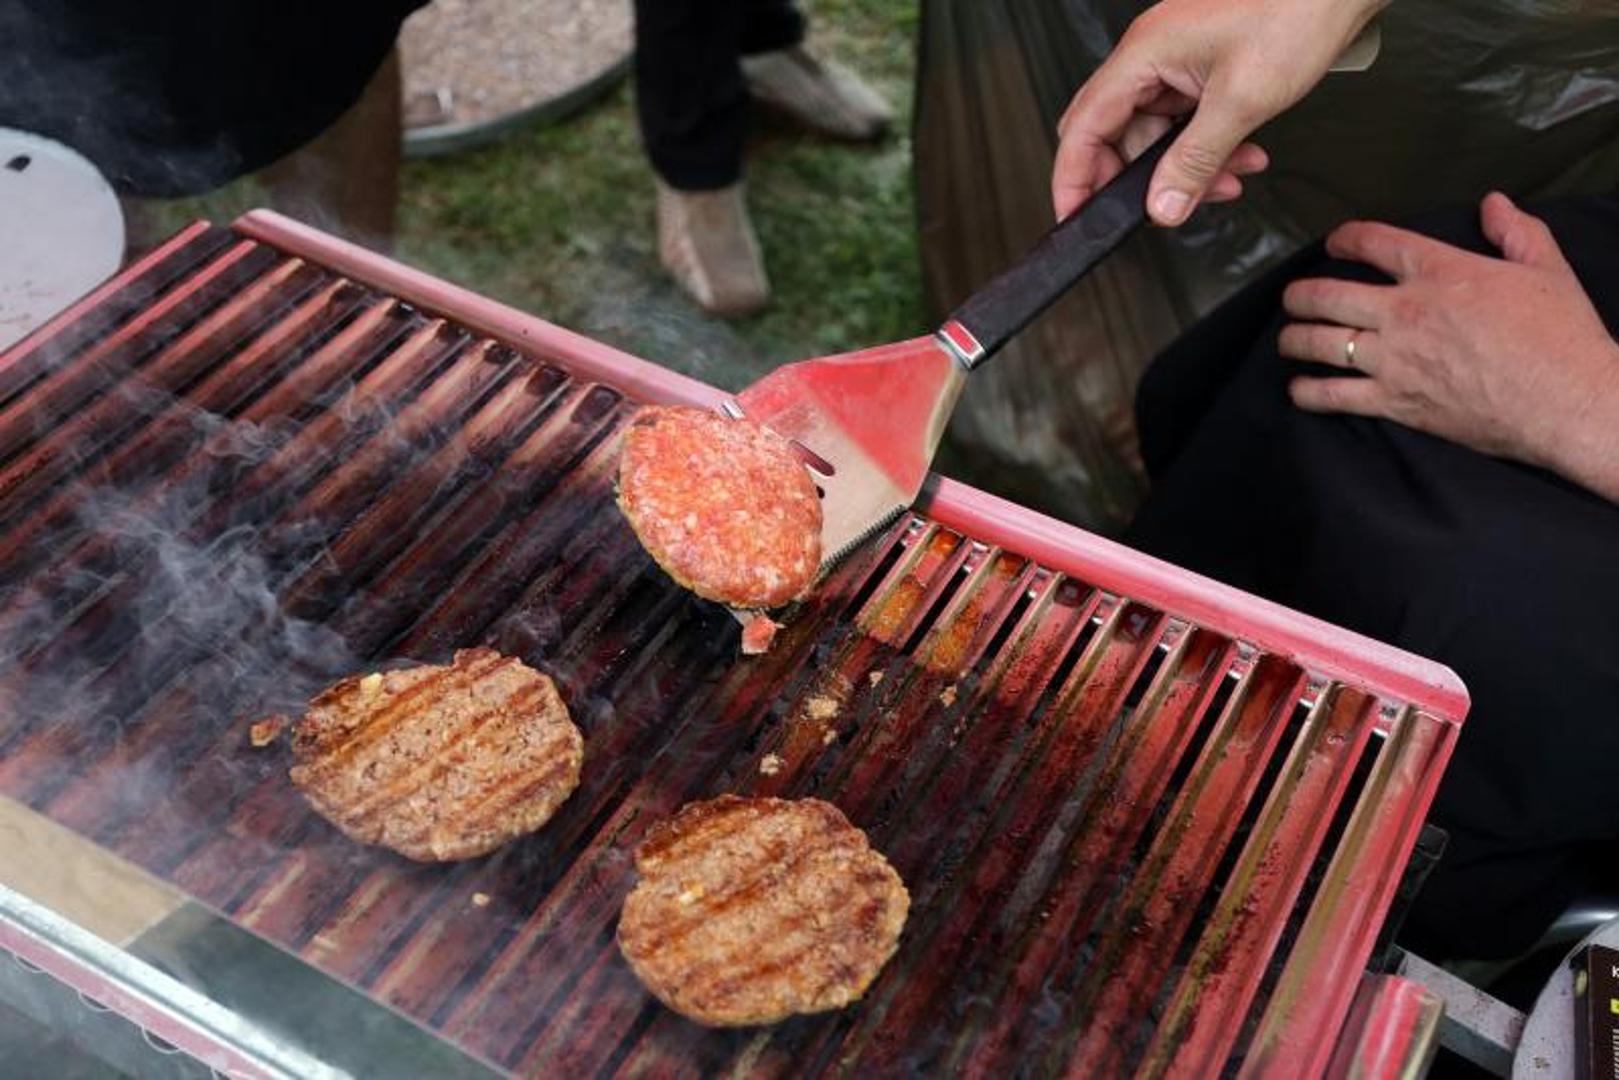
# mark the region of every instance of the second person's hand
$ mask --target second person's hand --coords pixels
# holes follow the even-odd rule
[[[1294,320],[1279,333],[1281,355],[1345,370],[1343,375],[1296,377],[1289,388],[1294,403],[1309,411],[1354,414],[1393,421],[1479,451],[1548,469],[1615,502],[1619,495],[1619,349],[1547,226],[1497,192],[1481,203],[1481,230],[1501,250],[1500,258],[1472,253],[1390,225],[1355,221],[1339,227],[1326,240],[1328,254],[1371,265],[1394,280],[1381,286],[1333,278],[1300,279],[1287,286],[1283,306]]]
[[[1148,212],[1159,225],[1180,225],[1200,202],[1236,198],[1241,192],[1241,177],[1266,168],[1264,150],[1244,140],[1258,127],[1304,97],[1386,0],[1163,0],[1138,17],[1103,64],[1081,88],[1059,123],[1059,143],[1052,185],[1056,217],[1065,218],[1122,169],[1124,163],[1166,130],[1174,116],[1194,113],[1156,170],[1148,195]]]

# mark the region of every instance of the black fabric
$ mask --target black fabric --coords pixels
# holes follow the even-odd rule
[[[1449,849],[1418,898],[1401,940],[1435,957],[1492,957],[1526,948],[1585,884],[1584,868],[1619,854],[1619,618],[1619,507],[1544,471],[1489,457],[1388,422],[1300,413],[1284,395],[1293,366],[1277,354],[1281,288],[1295,276],[1325,274],[1377,281],[1375,272],[1328,259],[1314,246],[1234,299],[1174,345],[1147,373],[1138,396],[1138,415],[1155,491],[1133,525],[1128,541],[1151,553],[1453,666],[1468,685],[1474,702],[1431,816],[1451,834]],[[1619,327],[1619,198],[1582,198],[1534,208],[1548,221],[1612,332]],[[1437,214],[1412,224],[1428,234],[1490,254],[1473,210]]]
[[[355,102],[393,44],[403,17],[426,0],[68,0],[0,0],[0,124],[58,139],[92,159],[120,192],[164,198],[205,191],[268,164],[318,135]]]
[[[791,47],[804,39],[804,19],[791,0],[637,0],[635,68],[638,110],[643,139],[653,167],[666,182],[680,190],[710,190],[728,186],[741,179],[743,147],[748,116],[748,97],[739,61],[741,56]]]

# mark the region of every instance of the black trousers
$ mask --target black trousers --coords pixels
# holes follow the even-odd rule
[[[1376,272],[1327,259],[1318,245],[1241,294],[1174,345],[1146,374],[1137,407],[1154,493],[1132,528],[1129,542],[1154,554],[1453,666],[1467,684],[1474,700],[1431,816],[1451,834],[1449,848],[1416,902],[1401,939],[1433,957],[1504,957],[1522,951],[1595,876],[1619,879],[1619,507],[1544,471],[1486,456],[1388,422],[1298,412],[1285,398],[1286,379],[1297,369],[1277,354],[1281,289],[1294,277],[1325,274],[1376,281]],[[1584,198],[1539,206],[1611,331],[1619,329],[1619,198]],[[1493,253],[1472,210],[1427,216],[1412,227],[1474,250]]]
[[[139,4],[111,0],[0,0],[0,57],[6,64],[0,84],[0,124],[55,138],[91,159],[120,193],[151,197],[172,197],[206,191],[265,166],[316,137],[356,102],[393,46],[402,20],[427,0],[229,0],[145,0]]]
[[[805,22],[791,0],[636,0],[636,42],[635,65],[638,115],[647,153],[656,171],[670,185],[681,190],[710,190],[735,184],[742,176],[742,155],[748,115],[748,98],[739,61],[745,55],[790,47],[802,41]]]

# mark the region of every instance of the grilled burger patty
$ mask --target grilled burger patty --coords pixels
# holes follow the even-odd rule
[[[641,982],[667,1006],[702,1025],[733,1026],[775,1023],[789,1016],[839,1008],[861,997],[896,948],[908,912],[909,896],[896,871],[837,808],[821,800],[724,797],[684,806],[674,817],[654,827],[635,855],[640,879],[624,903],[617,934],[621,950]]]
[[[800,596],[812,583],[819,569],[822,510],[813,479],[788,442],[762,425],[691,407],[647,407],[638,413],[625,434],[618,476],[618,502],[645,549],[676,582],[700,596],[735,607],[761,609],[780,606]]]
[[[481,648],[457,652],[449,665],[429,665],[344,679],[318,695],[294,731],[291,778],[318,811],[354,840],[385,845],[415,860],[446,861],[479,856],[543,825],[577,786],[583,754],[583,741],[550,679],[512,658]]]

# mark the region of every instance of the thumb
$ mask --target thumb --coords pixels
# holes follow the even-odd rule
[[[1183,132],[1178,136],[1155,171],[1149,190],[1148,211],[1159,225],[1176,226],[1186,220],[1219,175],[1225,170],[1232,154],[1251,132],[1254,125],[1244,123],[1235,111],[1205,95]]]
[[[1505,194],[1493,192],[1486,196],[1481,205],[1480,220],[1483,233],[1502,253],[1508,261],[1547,268],[1568,269],[1568,265],[1550,230],[1542,220],[1520,209]]]

